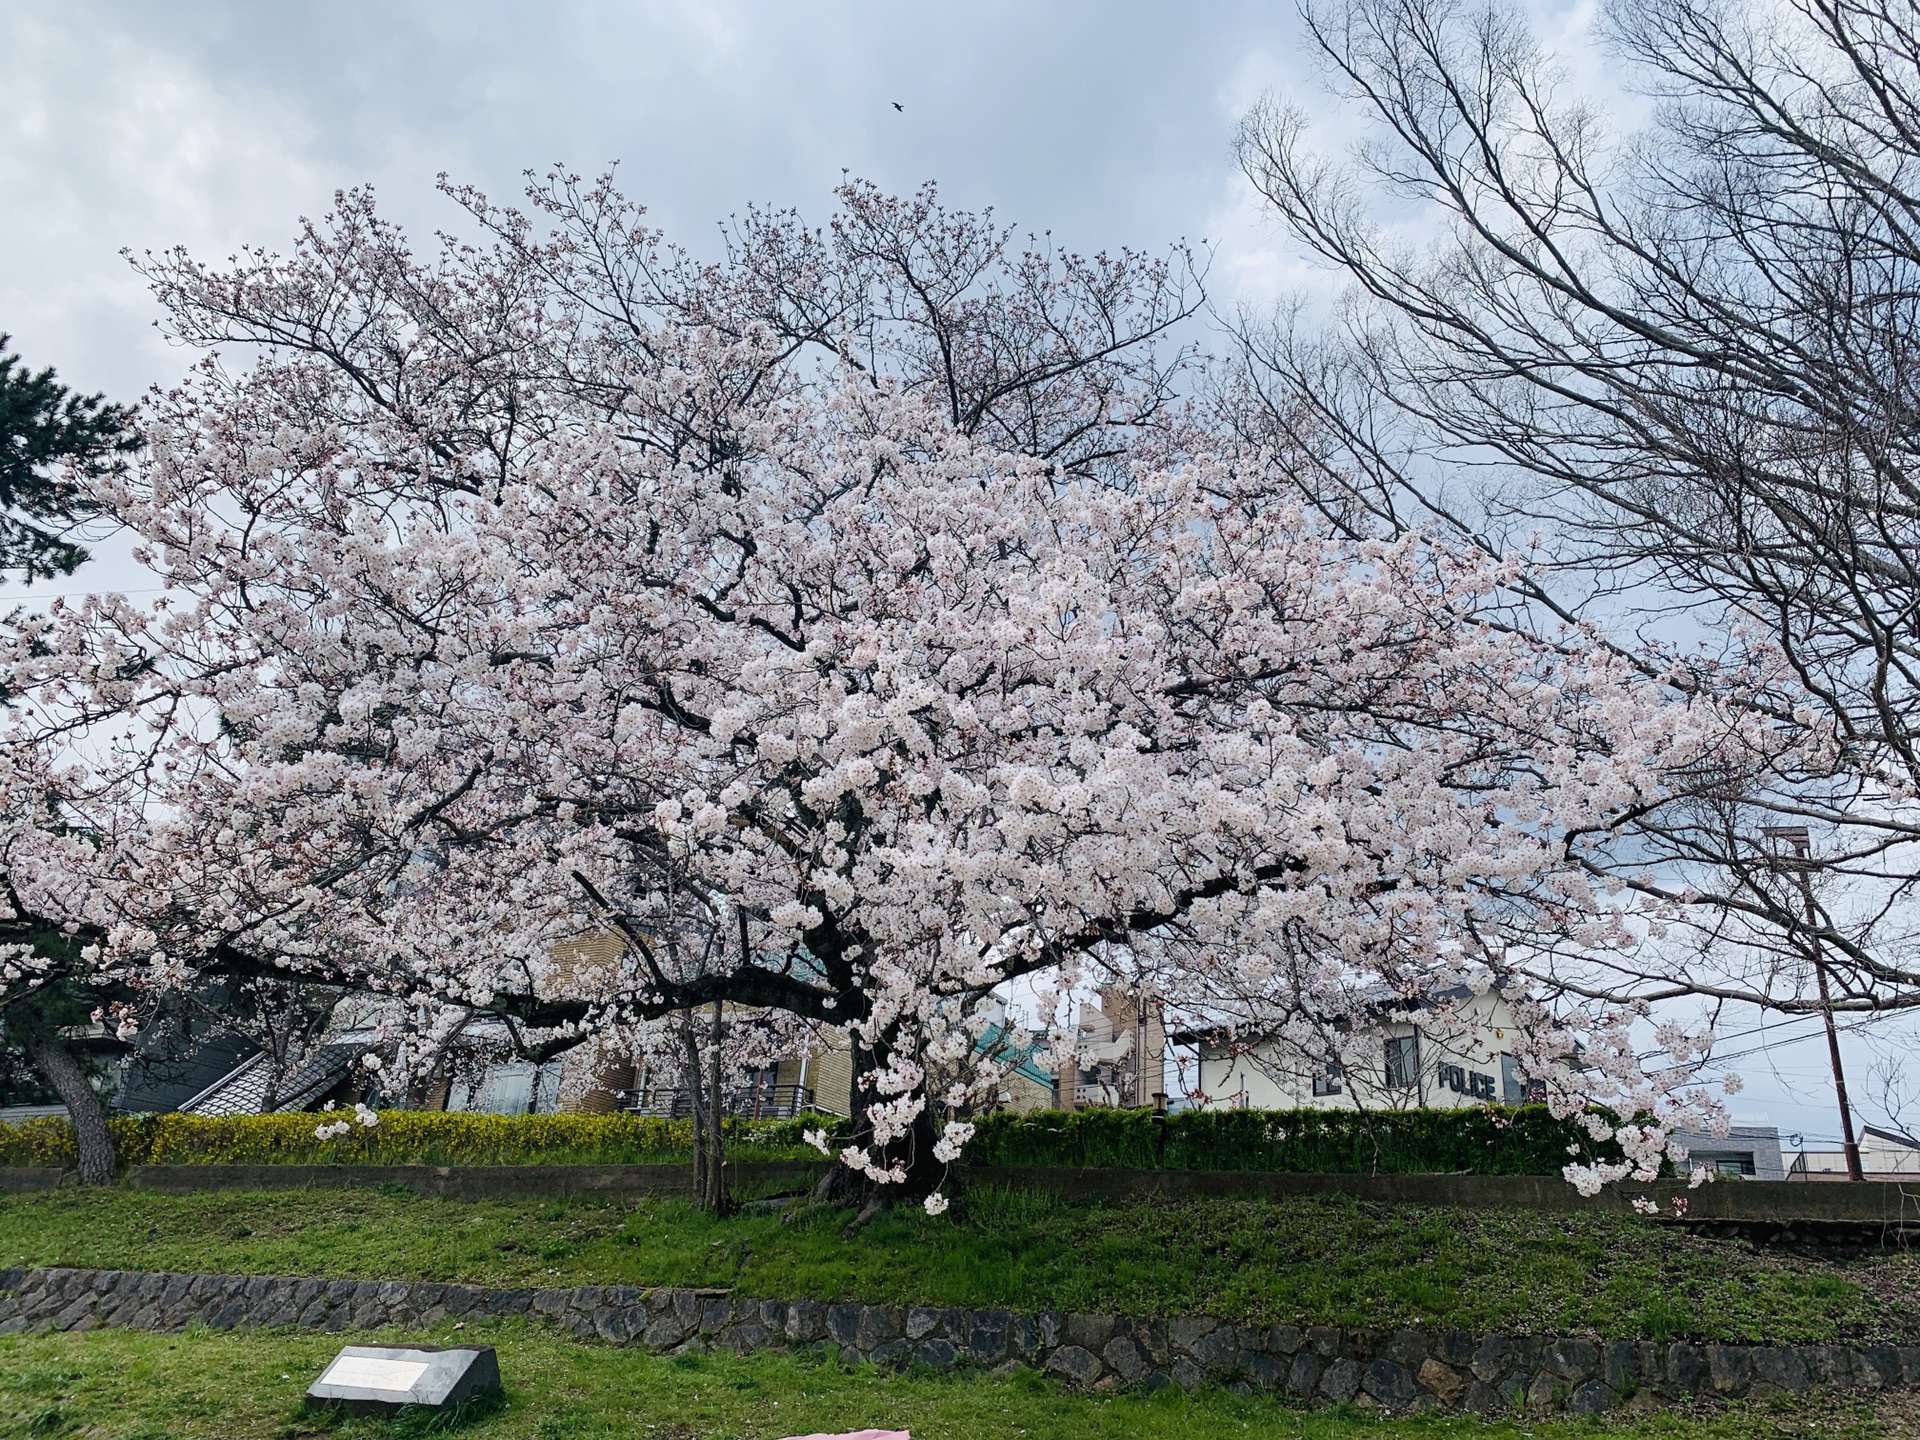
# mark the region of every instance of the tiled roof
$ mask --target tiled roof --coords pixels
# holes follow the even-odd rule
[[[368,1049],[366,1038],[348,1035],[321,1046],[280,1085],[273,1109],[278,1112],[299,1111],[320,1100],[339,1083],[355,1060]],[[264,1053],[257,1053],[180,1107],[182,1111],[210,1115],[258,1114],[263,1110],[272,1071]]]

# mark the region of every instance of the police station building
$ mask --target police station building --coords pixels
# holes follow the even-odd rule
[[[1508,1003],[1498,993],[1476,994],[1464,987],[1417,1011],[1413,1020],[1390,1021],[1368,1035],[1329,1030],[1323,1038],[1306,1041],[1240,1034],[1224,1029],[1176,1036],[1199,1050],[1194,1102],[1209,1108],[1295,1109],[1308,1107],[1390,1109],[1463,1107],[1489,1103],[1515,1105],[1528,1102],[1530,1089],[1511,1050],[1516,1038]]]

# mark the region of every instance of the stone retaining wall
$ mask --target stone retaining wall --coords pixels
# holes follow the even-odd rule
[[[427,1327],[452,1317],[544,1319],[577,1336],[674,1354],[830,1346],[846,1361],[1008,1370],[1021,1364],[1095,1391],[1217,1384],[1244,1391],[1276,1389],[1309,1404],[1351,1403],[1384,1409],[1594,1413],[1673,1400],[1920,1385],[1920,1347],[1861,1345],[1767,1346],[1619,1341],[1407,1330],[1393,1332],[1232,1324],[1204,1317],[1151,1318],[749,1299],[719,1290],[587,1286],[562,1289],[488,1289],[436,1282],[360,1281],[58,1269],[0,1270],[0,1335],[117,1326],[172,1332],[196,1322],[215,1328],[296,1326],[331,1331]]]

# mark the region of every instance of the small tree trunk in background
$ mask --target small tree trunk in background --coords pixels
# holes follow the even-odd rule
[[[73,1052],[55,1035],[29,1039],[25,1046],[28,1057],[50,1083],[68,1110],[76,1139],[79,1179],[83,1185],[110,1185],[117,1171],[117,1159],[105,1109]]]
[[[702,1198],[702,1207],[713,1214],[726,1214],[729,1208],[724,1162],[724,1122],[725,1114],[723,1042],[723,1005],[716,1000],[713,1006],[710,1039],[711,1051],[707,1089],[711,1108],[707,1130],[708,1156],[706,1171],[706,1191]]]
[[[708,1157],[705,1135],[706,1117],[700,1048],[692,1010],[685,1012],[683,1034],[686,1057],[686,1083],[692,1129],[693,1163],[693,1188],[696,1205],[705,1208],[708,1191],[707,1171]]]

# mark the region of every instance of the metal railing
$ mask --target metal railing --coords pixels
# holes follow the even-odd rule
[[[725,1106],[727,1114],[744,1119],[791,1119],[814,1110],[814,1093],[807,1085],[750,1084],[725,1093]],[[633,1113],[676,1119],[690,1118],[692,1112],[691,1093],[683,1087],[620,1092],[621,1107]]]

